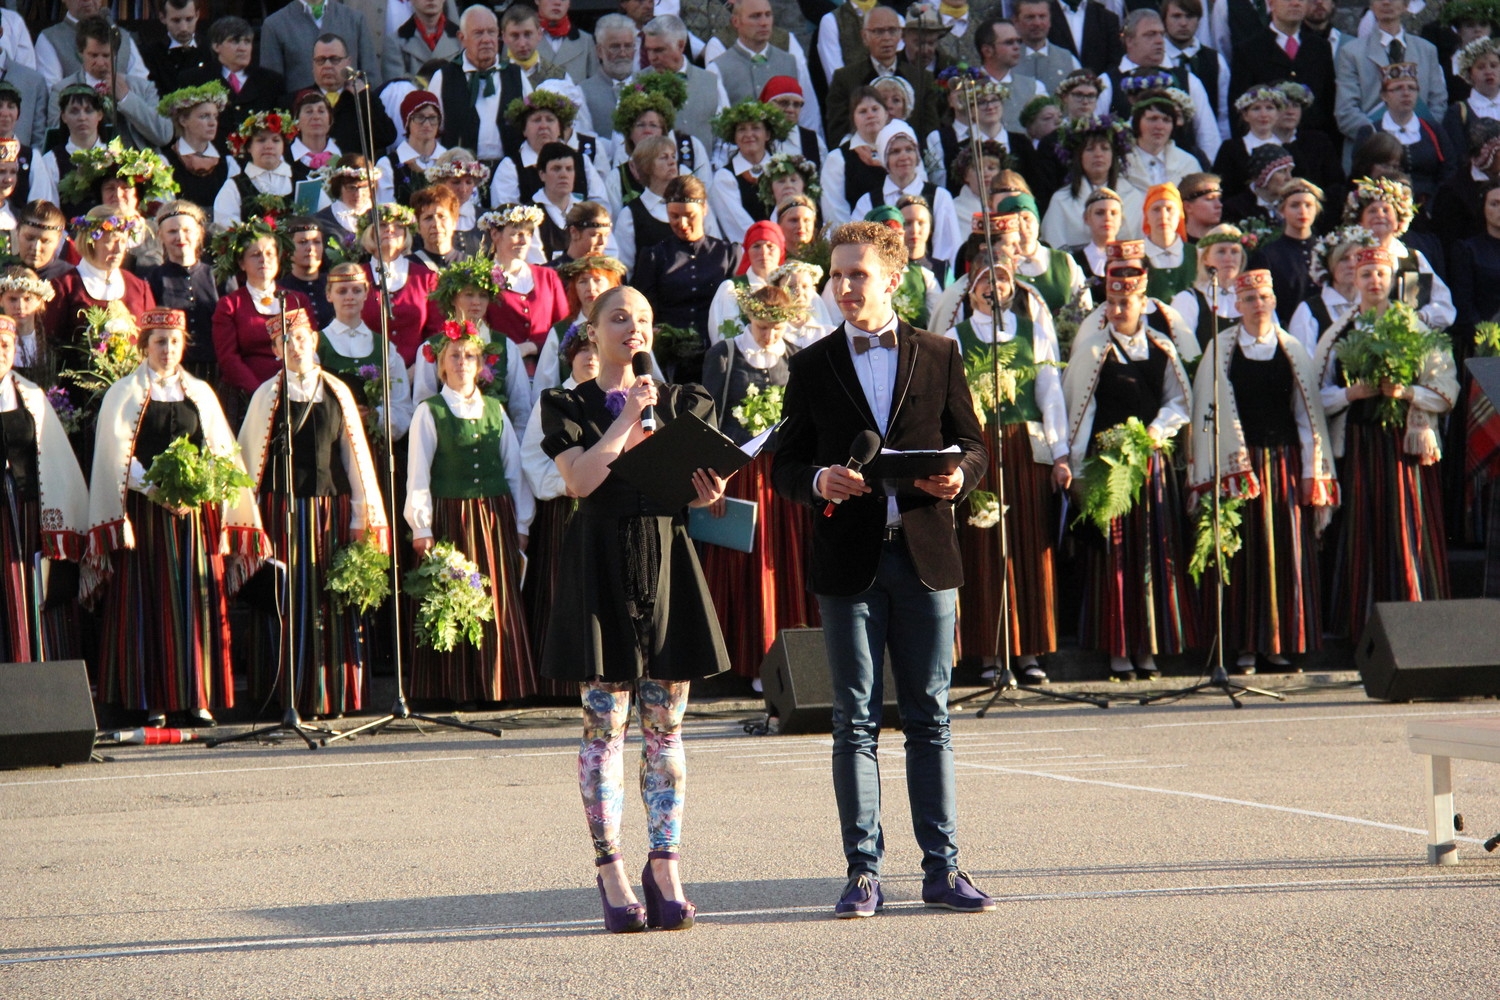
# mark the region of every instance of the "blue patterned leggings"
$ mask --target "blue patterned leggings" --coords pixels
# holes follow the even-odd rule
[[[689,681],[670,682],[641,678],[634,682],[582,682],[580,688],[585,719],[578,760],[579,782],[587,821],[597,858],[618,852],[624,797],[624,744],[629,722],[631,694],[635,694],[643,737],[639,776],[642,797],[647,816],[651,850],[676,850],[680,843],[686,776],[685,757],[681,739],[681,727],[688,697]]]

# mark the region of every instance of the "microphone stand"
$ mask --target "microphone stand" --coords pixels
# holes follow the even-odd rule
[[[993,269],[993,233],[990,206],[986,200],[981,214],[984,233],[985,258],[991,269],[989,297],[993,322],[993,337],[989,352],[991,372],[996,390],[996,413],[985,422],[994,421],[996,432],[992,460],[998,515],[996,526],[996,555],[1000,580],[1000,607],[996,624],[997,646],[1001,658],[990,685],[976,692],[951,701],[950,707],[985,699],[975,715],[981,719],[998,700],[1013,705],[1023,704],[1012,695],[1020,691],[1060,701],[1090,704],[1106,710],[1110,705],[1108,699],[1094,695],[1063,692],[1018,682],[1011,665],[1010,635],[1011,597],[1009,583],[1010,565],[1003,431],[999,424],[999,335],[1003,321]],[[978,101],[972,81],[964,77],[959,87],[970,122],[969,139],[972,161],[981,184],[984,170],[978,123]],[[1012,301],[1020,291],[1013,279]],[[971,281],[976,270],[971,267],[969,277]]]
[[[1216,268],[1206,268],[1211,278],[1211,346],[1213,350],[1213,390],[1209,417],[1202,431],[1210,436],[1213,481],[1211,515],[1213,530],[1215,586],[1215,632],[1211,650],[1213,666],[1208,680],[1182,689],[1141,697],[1138,704],[1145,705],[1211,690],[1218,691],[1228,697],[1235,708],[1243,707],[1238,695],[1256,694],[1282,701],[1285,695],[1264,689],[1244,685],[1231,681],[1225,667],[1224,634],[1224,558],[1222,548],[1220,426],[1221,401],[1220,374],[1226,363],[1220,357],[1218,305],[1220,290]],[[1209,360],[1206,349],[1200,364]]]
[[[380,259],[378,204],[373,204],[376,188],[371,89],[367,84],[354,93],[361,151],[365,158],[366,181],[372,196],[372,212],[377,235],[377,249],[372,269],[380,298],[380,323],[376,338],[380,346],[382,373],[382,418],[386,445],[383,487],[391,503],[390,549],[391,553],[389,610],[391,629],[391,648],[396,684],[395,700],[386,714],[368,722],[332,735],[322,741],[324,745],[366,734],[378,734],[398,720],[412,720],[499,737],[502,731],[466,723],[456,718],[441,718],[411,711],[405,691],[400,577],[395,502],[397,482],[392,417],[390,376],[392,356],[390,337],[390,298],[386,264]],[[350,80],[363,80],[365,73],[350,69]]]
[[[280,408],[284,445],[278,459],[284,477],[285,495],[282,528],[285,565],[276,577],[278,589],[278,606],[281,617],[278,647],[278,676],[280,681],[283,715],[280,722],[227,737],[205,741],[204,746],[211,749],[223,744],[249,740],[285,730],[296,734],[306,743],[309,750],[317,750],[319,742],[312,734],[332,734],[334,730],[304,725],[296,707],[297,689],[296,679],[300,648],[293,589],[298,561],[294,523],[297,497],[294,479],[294,434],[302,428],[312,411],[312,400],[294,429],[290,394],[289,341],[285,292],[276,293],[279,308],[282,348],[280,380]]]

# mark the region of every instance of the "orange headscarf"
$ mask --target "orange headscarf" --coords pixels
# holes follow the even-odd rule
[[[1179,211],[1179,219],[1177,229],[1177,234],[1181,240],[1186,240],[1185,217],[1181,195],[1176,185],[1171,182],[1153,186],[1147,190],[1143,206],[1142,230],[1146,228],[1146,219],[1153,204],[1158,201],[1169,200],[1175,203]]]

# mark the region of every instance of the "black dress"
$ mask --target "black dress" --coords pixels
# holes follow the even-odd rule
[[[568,527],[559,558],[560,566],[541,673],[553,680],[627,682],[646,676],[659,680],[682,681],[715,675],[729,668],[725,645],[696,551],[687,535],[685,509],[664,509],[611,473],[589,496],[582,498]],[[597,381],[591,380],[573,389],[548,389],[540,398],[544,451],[552,458],[574,447],[591,448],[614,421]],[[700,385],[658,384],[657,420],[667,422],[689,412],[714,425],[714,402]]]

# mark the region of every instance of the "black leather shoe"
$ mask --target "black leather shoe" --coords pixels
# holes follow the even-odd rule
[[[214,717],[209,710],[200,708],[187,711],[187,717],[190,727],[215,727],[217,723]]]

